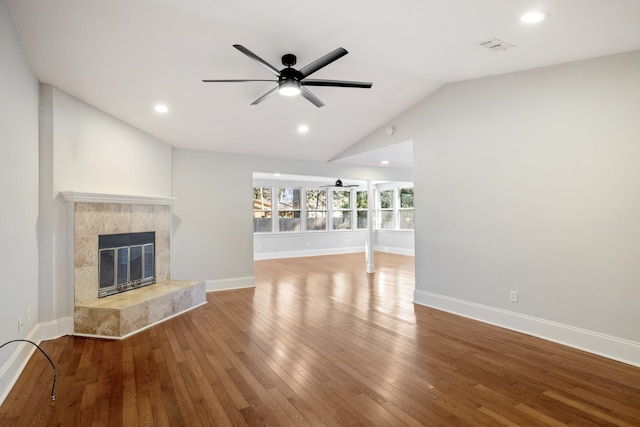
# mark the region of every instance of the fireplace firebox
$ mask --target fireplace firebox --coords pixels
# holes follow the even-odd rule
[[[140,233],[129,233],[102,235],[98,236],[99,244],[99,284],[98,297],[103,297],[156,283],[155,282],[155,232],[142,232]]]

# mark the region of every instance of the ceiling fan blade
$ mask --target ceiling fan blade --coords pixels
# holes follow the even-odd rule
[[[251,105],[256,105],[262,102],[279,91],[279,86],[277,86],[275,87],[263,95],[250,104]]]
[[[217,79],[213,80],[202,80],[202,82],[278,82],[278,80],[255,79],[254,79]]]
[[[373,83],[369,82],[364,82],[348,81],[336,80],[314,79],[305,79],[300,82],[301,85],[308,86],[319,86],[342,87],[367,88],[371,88]]]
[[[299,70],[301,78],[305,78],[315,72],[331,63],[340,58],[349,52],[345,49],[340,47],[315,61],[304,67]]]
[[[263,66],[275,75],[279,77],[280,75],[280,71],[272,65],[267,62],[243,46],[235,43],[234,47],[249,57]]]
[[[301,91],[300,95],[312,103],[317,107],[319,108],[325,105],[325,104],[310,91],[303,86],[300,86]]]

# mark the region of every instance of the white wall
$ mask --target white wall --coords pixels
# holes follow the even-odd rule
[[[374,230],[374,250],[383,252],[394,253],[404,255],[415,256],[415,232],[412,230]]]
[[[640,366],[640,225],[640,166],[640,51],[483,79],[449,84],[395,120],[398,138],[414,140],[416,203],[416,302],[429,305],[534,334]],[[519,303],[509,302],[509,290],[519,290]],[[382,139],[382,128],[371,135],[368,142]]]
[[[38,212],[38,82],[31,70],[5,0],[0,2],[0,113],[0,198],[2,205],[0,212],[0,270],[3,276],[0,285],[0,345],[10,340],[24,338],[37,340],[38,306],[38,248],[37,244]],[[4,399],[33,346],[21,344],[9,344],[0,350],[0,404]],[[18,333],[18,319],[21,315],[25,324]]]
[[[410,170],[371,168],[315,162],[294,161],[286,159],[255,157],[191,150],[173,149],[173,195],[178,199],[174,206],[173,267],[173,278],[207,280],[209,290],[249,286],[253,286],[253,259],[252,190],[254,172],[279,172],[283,174],[318,176],[329,176],[354,179],[389,180],[405,181],[412,179]],[[322,250],[326,244],[322,239],[307,240],[299,243],[310,250]],[[266,239],[261,250],[268,252],[275,247]],[[280,252],[282,248],[279,243],[274,243]],[[355,232],[354,239],[361,235]],[[352,245],[344,241],[343,245]]]
[[[68,204],[59,194],[63,191],[149,196],[171,196],[171,146],[164,142],[129,125],[49,85],[40,85],[40,168],[42,175],[40,190],[40,218],[46,225],[40,235],[41,246],[48,249],[41,252],[40,269],[43,273],[40,282],[40,319],[46,326],[43,331],[43,336],[50,338],[68,333],[73,313],[73,266],[71,233],[68,229]]]

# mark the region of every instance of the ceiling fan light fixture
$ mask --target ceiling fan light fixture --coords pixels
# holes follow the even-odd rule
[[[301,91],[299,82],[292,80],[285,80],[279,84],[279,93],[285,96],[295,96],[299,95]]]

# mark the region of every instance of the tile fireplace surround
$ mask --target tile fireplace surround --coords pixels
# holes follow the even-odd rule
[[[166,197],[125,196],[70,192],[62,192],[62,196],[68,201],[68,209],[72,209],[74,293],[74,334],[107,338],[123,338],[149,326],[207,302],[205,282],[171,280],[171,205],[175,199]],[[155,231],[155,268],[156,284],[98,299],[98,236],[106,234],[133,233]]]

